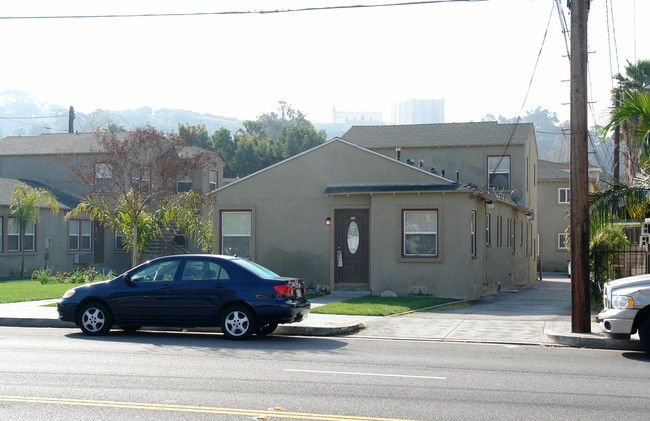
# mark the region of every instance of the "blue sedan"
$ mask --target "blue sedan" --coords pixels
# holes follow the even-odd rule
[[[305,284],[301,279],[281,277],[268,269],[251,261],[237,257],[214,255],[178,255],[157,258],[140,265],[111,280],[79,286],[66,292],[57,307],[60,320],[76,323],[86,335],[104,335],[115,325],[125,330],[136,330],[143,326],[174,327],[220,327],[224,335],[231,339],[248,339],[252,334],[265,335],[272,333],[280,323],[290,323],[302,321],[309,314],[310,304],[305,298]]]

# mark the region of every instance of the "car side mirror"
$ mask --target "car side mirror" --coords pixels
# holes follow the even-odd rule
[[[132,283],[131,279],[131,275],[129,274],[125,274],[123,278],[124,283],[128,284],[126,285],[131,285]]]

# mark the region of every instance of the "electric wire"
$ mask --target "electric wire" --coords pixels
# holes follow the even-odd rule
[[[413,6],[442,3],[473,2],[482,2],[488,0],[424,0],[422,1],[417,1],[385,3],[346,5],[310,7],[291,9],[263,10],[255,11],[229,11],[207,12],[167,13],[118,14],[90,15],[61,15],[39,16],[0,16],[0,20],[66,19],[129,18],[164,17],[212,16],[219,15],[263,15],[323,11],[378,8],[391,7]]]
[[[499,167],[514,137],[515,130],[519,127],[523,111],[532,87],[533,82],[545,43],[553,14],[553,7],[551,7],[551,11],[542,40],[541,44],[526,91],[519,113],[510,131],[506,144],[497,164],[491,174],[488,174],[487,181],[480,190],[489,192],[489,184],[491,178]]]

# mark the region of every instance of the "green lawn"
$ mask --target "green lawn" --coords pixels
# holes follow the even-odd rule
[[[14,282],[0,282],[0,303],[4,303],[41,300],[50,299],[60,299],[66,291],[81,284],[70,284],[52,283],[44,284],[34,281],[16,281]]]
[[[321,314],[334,314],[351,315],[374,316],[386,316],[410,311],[422,309],[457,301],[456,299],[425,297],[388,297],[364,296],[354,298],[339,302],[329,304],[319,307],[310,309],[312,313]]]

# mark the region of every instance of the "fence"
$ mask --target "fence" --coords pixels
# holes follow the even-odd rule
[[[650,268],[650,259],[646,246],[631,245],[622,250],[596,250],[593,254],[592,270],[593,278],[596,288],[592,288],[592,293],[596,296],[602,293],[602,286],[605,282],[625,277],[648,273]]]

